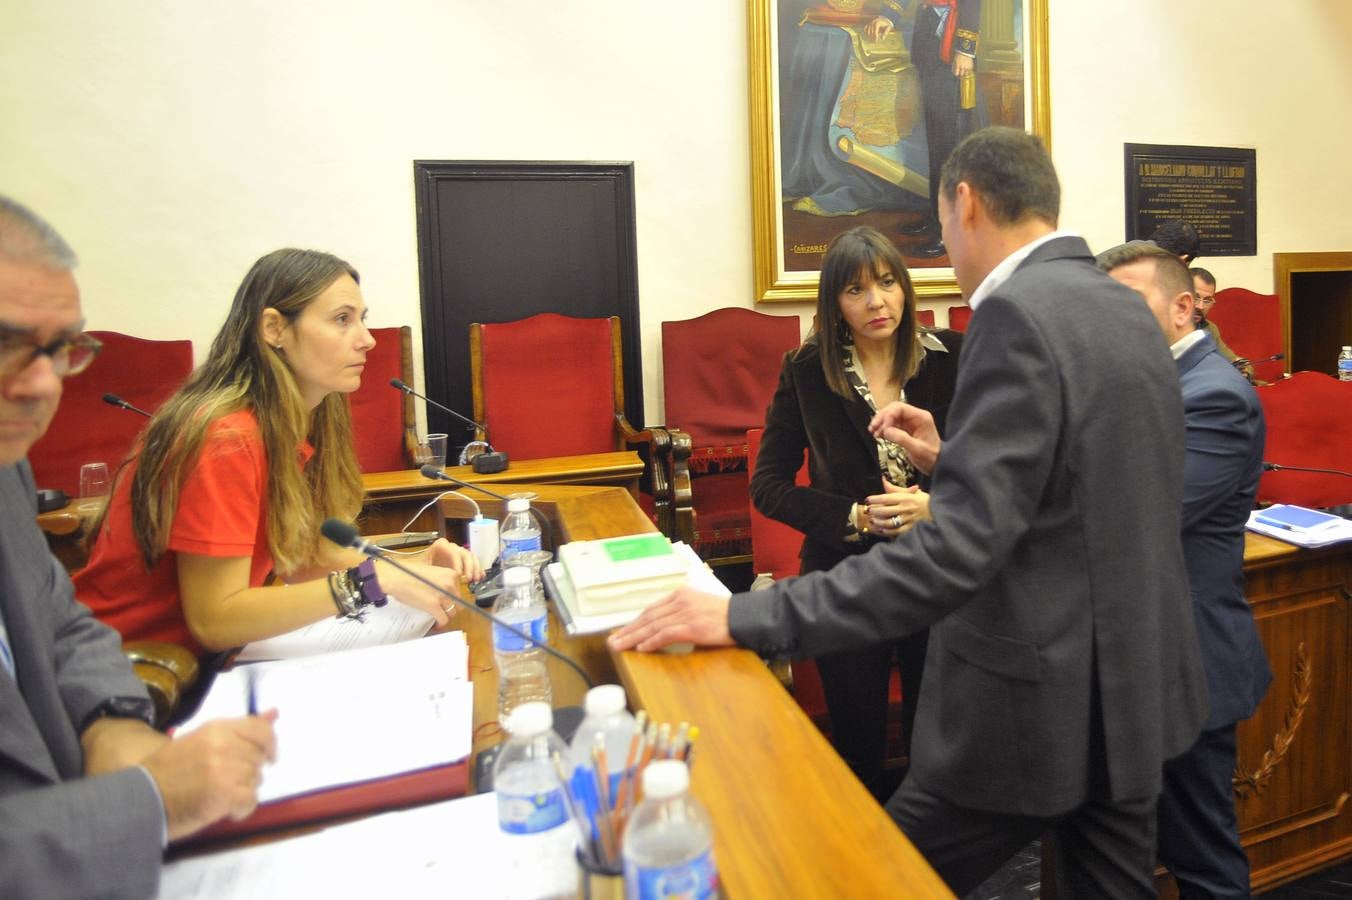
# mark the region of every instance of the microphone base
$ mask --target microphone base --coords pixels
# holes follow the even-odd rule
[[[471,468],[475,473],[484,474],[492,474],[504,471],[508,468],[508,455],[504,452],[497,451],[493,452],[482,453],[474,457],[471,462]]]

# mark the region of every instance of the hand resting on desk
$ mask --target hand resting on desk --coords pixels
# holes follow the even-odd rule
[[[729,598],[684,587],[649,607],[633,621],[615,631],[607,640],[613,650],[635,649],[645,652],[655,651],[671,645],[684,643],[710,647],[731,646],[735,643],[729,631],[728,620]]]

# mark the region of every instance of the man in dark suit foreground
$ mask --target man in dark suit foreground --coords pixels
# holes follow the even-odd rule
[[[1040,141],[1014,129],[990,128],[964,139],[945,164],[939,201],[943,234],[960,288],[973,309],[942,449],[929,415],[901,403],[884,408],[870,426],[905,447],[921,470],[932,471],[932,521],[829,570],[781,582],[769,590],[723,599],[685,589],[657,604],[611,638],[613,648],[651,650],[683,640],[705,645],[741,644],[769,656],[811,656],[898,637],[928,625],[932,629],[908,778],[886,805],[889,813],[957,894],[969,891],[1039,833],[1052,828],[1063,897],[1152,897],[1156,801],[1164,762],[1193,744],[1207,709],[1179,538],[1185,432],[1176,369],[1144,303],[1097,269],[1083,239],[1056,231],[1060,185]]]
[[[1261,406],[1251,385],[1220,354],[1206,331],[1194,329],[1192,283],[1182,263],[1168,252],[1144,242],[1132,242],[1102,253],[1098,264],[1114,278],[1141,294],[1158,322],[1178,364],[1187,430],[1182,537],[1196,626],[1210,693],[1210,715],[1199,738],[1185,754],[1166,763],[1158,814],[1159,860],[1174,874],[1182,898],[1241,898],[1249,896],[1249,864],[1239,839],[1232,783],[1236,760],[1236,724],[1253,714],[1273,678],[1243,588],[1244,529],[1260,478],[1265,432]]]
[[[70,271],[75,259],[65,241],[28,210],[0,195],[0,894],[6,897],[147,897],[156,894],[164,841],[192,833],[227,815],[242,817],[254,809],[261,763],[274,755],[273,716],[217,721],[174,741],[147,725],[153,710],[148,696],[121,651],[120,637],[74,601],[71,583],[36,526],[36,496],[32,474],[23,457],[49,424],[60,398],[63,376],[91,359],[91,343],[84,335],[78,290]]]

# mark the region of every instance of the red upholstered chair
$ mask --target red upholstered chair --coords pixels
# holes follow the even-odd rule
[[[1319,372],[1297,372],[1289,378],[1256,388],[1265,416],[1267,433],[1264,460],[1277,465],[1352,471],[1352,383],[1343,382]],[[1264,472],[1256,498],[1266,503],[1287,503],[1310,507],[1325,507],[1352,503],[1352,478],[1335,475],[1287,471]]]
[[[771,574],[776,581],[797,575],[800,568],[799,551],[804,535],[790,526],[761,514],[748,500],[753,571],[758,574]],[[808,659],[791,662],[791,689],[796,700],[808,716],[825,733],[829,734],[830,724],[822,686],[815,661]],[[753,472],[764,428],[753,428],[745,432],[748,451],[748,480]],[[805,458],[795,480],[799,485],[808,485],[809,479]]]
[[[770,574],[777,580],[797,575],[800,568],[799,552],[804,535],[790,526],[764,516],[749,503],[753,569],[758,574]],[[814,660],[804,659],[791,662],[791,689],[796,700],[811,720],[829,737],[830,721],[819,673]],[[900,724],[901,684],[898,670],[893,667],[889,684],[889,756],[900,755]],[[758,428],[746,431],[749,456],[748,479],[752,474],[764,429]],[[805,452],[803,464],[797,472],[795,482],[800,485],[810,484]]]
[[[970,307],[963,304],[948,307],[949,329],[960,332],[965,332],[972,315],[972,311]]]
[[[413,452],[417,444],[414,398],[390,386],[391,379],[398,378],[411,386],[414,380],[412,358],[411,327],[402,326],[370,329],[377,344],[368,354],[360,388],[349,396],[355,446],[361,472],[386,472],[412,468]]]
[[[1236,286],[1217,291],[1216,301],[1208,313],[1208,319],[1216,325],[1224,342],[1236,355],[1253,361],[1255,380],[1273,382],[1281,378],[1285,371],[1285,362],[1281,360],[1258,361],[1283,352],[1285,344],[1278,296],[1274,294],[1259,294]]]
[[[935,326],[935,315],[933,309],[917,309],[916,314],[917,320],[921,325],[932,328]]]
[[[65,380],[62,400],[47,433],[33,447],[28,455],[39,488],[59,488],[72,497],[78,497],[80,468],[85,462],[104,461],[114,474],[148,420],[139,414],[111,406],[101,400],[105,393],[113,393],[146,412],[153,413],[186,378],[192,369],[192,345],[190,340],[155,341],[109,331],[91,331],[104,348],[86,371]]]
[[[512,322],[470,325],[470,343],[474,418],[488,429],[476,435],[515,460],[607,452],[637,447],[646,460],[639,501],[662,532],[673,539],[693,541],[693,514],[690,507],[687,460],[691,449],[687,434],[658,426],[636,431],[623,414],[624,386],[619,318],[580,318],[544,313]]]
[[[690,435],[692,446],[690,461],[692,499],[695,517],[694,550],[711,563],[745,562],[751,549],[746,440],[746,430],[762,424],[775,390],[784,353],[800,345],[799,317],[766,315],[747,308],[728,307],[688,320],[662,322],[665,420]]]

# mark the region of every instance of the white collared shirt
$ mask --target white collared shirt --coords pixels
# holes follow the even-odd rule
[[[975,310],[982,301],[996,290],[1011,276],[1014,271],[1033,251],[1046,242],[1063,237],[1078,237],[1072,232],[1061,230],[1055,230],[1024,245],[1010,254],[995,267],[991,271],[968,300],[968,306]]]
[[[1171,345],[1170,349],[1174,359],[1177,360],[1190,348],[1206,336],[1205,330],[1193,330]]]

